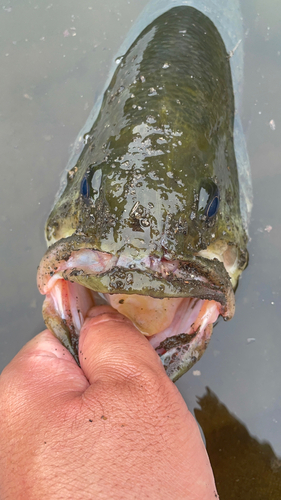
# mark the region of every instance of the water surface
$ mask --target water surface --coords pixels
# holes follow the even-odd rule
[[[67,162],[70,148],[103,87],[113,58],[135,19],[147,2],[143,0],[113,0],[41,2],[33,0],[10,0],[0,6],[0,59],[1,69],[0,124],[1,157],[0,234],[0,309],[1,313],[0,330],[1,339],[0,364],[1,370],[26,342],[44,327],[41,312],[42,299],[36,288],[36,268],[45,250],[43,227],[58,187],[60,175]],[[219,321],[208,349],[200,362],[176,383],[190,409],[195,412],[204,432],[222,500],[241,499],[273,500],[281,498],[281,408],[281,309],[280,296],[281,274],[281,224],[280,219],[281,159],[281,3],[277,0],[243,0],[245,44],[245,78],[242,116],[252,169],[254,192],[254,203],[250,233],[250,263],[241,280],[236,296],[236,314],[230,322]]]

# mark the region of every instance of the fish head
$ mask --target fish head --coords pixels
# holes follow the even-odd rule
[[[247,238],[241,217],[239,201],[239,185],[233,140],[234,102],[230,67],[223,41],[215,27],[206,16],[192,8],[180,7],[163,14],[144,30],[123,58],[105,94],[99,115],[86,137],[84,147],[76,164],[68,171],[64,191],[50,214],[46,226],[46,239],[50,246],[39,267],[38,284],[40,291],[46,295],[43,313],[46,323],[77,357],[77,345],[80,329],[89,308],[103,300],[131,319],[160,355],[169,376],[175,380],[199,359],[210,339],[213,324],[221,314],[225,319],[233,317],[235,307],[234,292],[239,276],[247,263]],[[183,41],[182,32],[188,35]]]

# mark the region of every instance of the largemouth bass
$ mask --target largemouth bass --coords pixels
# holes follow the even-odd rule
[[[46,296],[43,307],[44,322],[78,360],[78,342],[80,330],[89,309],[104,301],[129,318],[146,337],[159,355],[170,378],[175,381],[199,359],[206,348],[219,314],[228,320],[233,316],[235,307],[234,291],[241,273],[247,264],[247,226],[251,205],[249,163],[237,107],[242,79],[242,48],[239,28],[229,31],[225,26],[241,15],[236,2],[226,2],[223,8],[207,7],[203,1],[173,1],[151,1],[125,43],[112,78],[102,98],[90,116],[91,124],[84,127],[67,168],[62,190],[46,224],[46,239],[49,247],[38,268],[38,288]]]

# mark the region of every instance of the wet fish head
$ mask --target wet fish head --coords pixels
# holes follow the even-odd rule
[[[235,109],[230,64],[223,41],[214,25],[204,14],[190,7],[176,7],[158,18],[144,30],[120,61],[105,95],[98,117],[84,139],[84,147],[76,164],[68,171],[64,190],[52,211],[46,225],[46,239],[50,246],[49,255],[56,256],[61,277],[97,292],[105,294],[111,304],[134,321],[143,333],[152,336],[167,330],[169,320],[148,333],[138,318],[134,300],[127,304],[127,295],[144,296],[156,299],[189,299],[218,304],[216,312],[230,318],[234,312],[233,290],[247,262],[247,237],[242,221],[239,202],[239,186],[233,139],[234,114]],[[193,364],[182,357],[182,345],[191,345],[186,337],[165,347],[162,341],[156,346],[173,379]],[[107,255],[113,260],[98,273],[75,263],[71,276],[63,263],[74,253],[86,249],[95,252],[95,258]],[[196,320],[186,326],[177,319],[184,332],[169,329],[169,338],[179,334],[194,335],[199,324]],[[187,355],[198,360],[207,343],[203,333],[211,330],[209,322],[196,345],[196,354]],[[176,369],[171,360],[178,356]],[[174,309],[178,311],[181,307],[178,302]],[[48,289],[42,285],[43,294]],[[122,307],[116,305],[116,298]],[[135,307],[137,314],[131,312]]]

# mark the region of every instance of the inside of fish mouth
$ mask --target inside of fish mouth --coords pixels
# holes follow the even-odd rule
[[[77,350],[80,331],[89,312],[93,307],[103,304],[112,305],[112,298],[123,306],[126,302],[126,298],[136,302],[142,301],[142,305],[149,304],[149,312],[144,306],[144,317],[150,318],[149,313],[153,315],[160,313],[163,300],[146,296],[115,294],[106,297],[78,284],[61,279],[59,279],[46,297],[43,308],[43,314],[46,324],[77,359]],[[149,335],[143,331],[142,332],[153,347],[160,356],[164,354],[172,348],[185,344],[191,343],[195,337],[203,335],[208,326],[216,322],[221,312],[221,304],[217,302],[190,297],[184,298],[166,299],[166,304],[173,300],[169,317],[164,317],[164,322],[161,322],[157,332]],[[131,313],[124,314],[124,310],[117,307],[114,309],[127,316],[140,331],[139,323],[134,322],[135,309],[131,307]]]
[[[104,303],[109,304],[115,309],[129,318],[133,323],[145,336],[160,356],[179,345],[193,343],[195,337],[204,337],[204,332],[211,332],[210,326],[217,321],[218,317],[222,312],[222,304],[216,300],[197,297],[152,297],[148,295],[121,293],[102,293],[98,291],[94,291],[78,282],[84,274],[82,263],[87,267],[87,251],[80,249],[73,258],[63,262],[64,271],[57,265],[48,273],[49,279],[46,297],[43,308],[43,314],[46,324],[70,351],[77,357],[78,340],[81,328],[90,309],[95,306]],[[162,266],[162,274],[167,276],[179,272],[178,262],[162,260],[156,264],[152,262],[152,267]],[[116,262],[108,256],[106,262],[102,262],[102,255],[99,251],[99,261],[95,269],[110,269]],[[207,280],[203,276],[195,276],[194,279],[203,282]],[[68,267],[69,275],[63,274]],[[124,265],[124,260],[120,263]]]

